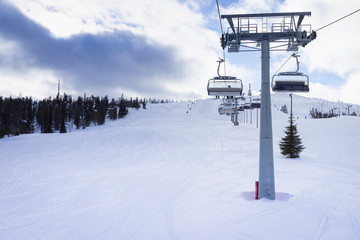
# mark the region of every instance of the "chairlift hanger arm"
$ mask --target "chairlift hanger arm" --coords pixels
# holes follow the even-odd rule
[[[292,56],[296,58],[297,68],[298,69],[294,72],[298,72],[299,68],[299,62],[298,57],[300,56],[295,53],[294,52]]]
[[[224,37],[223,33],[224,34],[221,18],[220,10],[218,0],[216,0],[217,7],[219,20],[221,31],[222,36],[221,41],[222,46],[223,50],[223,59],[225,59],[225,48],[226,46],[224,45],[225,41],[224,42]],[[226,76],[226,67],[224,63],[224,73]],[[219,72],[218,70],[218,75],[220,76]]]
[[[219,72],[220,68],[220,64],[226,60],[219,58],[218,62],[217,60],[218,64],[217,73],[220,78],[221,76]]]

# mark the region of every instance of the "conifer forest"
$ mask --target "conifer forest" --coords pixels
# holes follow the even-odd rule
[[[28,134],[36,132],[47,133],[55,133],[53,132],[65,133],[70,129],[74,128],[79,129],[83,129],[92,125],[101,125],[105,123],[106,119],[114,120],[125,117],[128,112],[128,108],[132,108],[139,109],[141,105],[146,108],[145,100],[133,99],[128,100],[122,97],[116,100],[113,97],[110,101],[107,96],[103,97],[97,97],[93,96],[87,97],[79,97],[74,99],[69,95],[64,95],[53,98],[50,97],[42,100],[34,100],[30,97],[20,97],[16,98],[8,97],[0,97],[0,138],[7,136],[14,136],[22,134]]]

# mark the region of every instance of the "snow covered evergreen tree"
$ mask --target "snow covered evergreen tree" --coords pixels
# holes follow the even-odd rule
[[[112,120],[116,120],[117,118],[117,111],[116,102],[114,98],[113,97],[110,103],[109,102],[108,111],[108,117]]]
[[[288,113],[287,107],[284,103],[284,105],[282,105],[280,111],[286,114]]]
[[[146,99],[144,98],[142,102],[142,105],[143,109],[146,109]]]
[[[65,121],[66,119],[66,103],[64,100],[61,104],[60,115],[60,133],[65,133],[67,132],[66,127]]]
[[[132,107],[136,109],[139,109],[140,107],[140,105],[138,97],[136,97],[136,99],[132,101]]]
[[[282,138],[282,142],[281,140],[279,144],[280,146],[281,154],[287,157],[288,158],[299,158],[301,153],[305,148],[302,144],[302,142],[300,136],[298,135],[296,123],[295,125],[294,122],[292,115],[288,118],[290,119],[289,121],[290,125],[286,128],[285,132],[286,136]]]
[[[126,105],[126,101],[123,96],[123,94],[120,99],[119,108],[119,113],[118,111],[119,118],[124,118],[128,113],[128,111]]]

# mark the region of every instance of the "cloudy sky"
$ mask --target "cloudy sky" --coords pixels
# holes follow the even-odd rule
[[[219,40],[220,29],[215,0],[76,0],[51,1],[47,0],[0,0],[0,96],[32,96],[36,98],[42,98],[56,95],[58,79],[61,81],[61,91],[76,96],[84,93],[117,97],[123,93],[128,96],[186,99],[196,96],[207,97],[206,86],[208,79],[216,75],[217,59],[223,55]],[[360,46],[360,34],[358,30],[360,19],[360,12],[319,31],[317,39],[299,50],[300,58],[300,71],[308,74],[310,78],[310,92],[307,96],[360,104]],[[219,0],[221,14],[236,13],[287,12],[311,11],[312,15],[303,21],[312,25],[312,29],[317,29],[360,8],[360,4],[352,0],[281,0]],[[251,53],[226,53],[226,70],[228,75],[233,75],[242,79],[246,90],[250,82],[254,90],[260,89],[260,51]],[[287,52],[271,52],[271,74],[275,73],[291,54]],[[287,63],[282,70],[295,70],[296,65],[294,60]],[[223,27],[227,27],[224,20]]]

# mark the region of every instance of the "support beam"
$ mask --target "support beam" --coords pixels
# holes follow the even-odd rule
[[[235,126],[239,125],[238,116],[238,98],[235,97],[235,102],[234,117],[234,124]]]
[[[271,200],[275,199],[274,167],[273,152],[272,120],[271,111],[270,79],[270,51],[269,40],[264,34],[264,38],[261,43],[261,103],[260,130],[260,142],[259,165],[259,199],[266,198]]]
[[[281,13],[264,13],[246,14],[229,14],[221,15],[221,16],[222,19],[227,18],[225,19],[234,18],[254,18],[273,17],[284,17],[303,16],[311,16],[311,12],[285,12]]]
[[[233,33],[237,33],[235,31],[234,25],[232,19],[233,18],[227,18],[228,22],[230,26],[233,31]]]
[[[301,24],[303,20],[305,15],[300,15],[298,19],[298,22],[296,28],[298,31],[300,24],[301,26]]]

